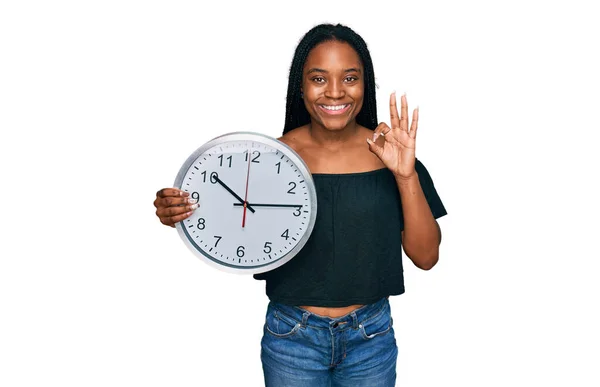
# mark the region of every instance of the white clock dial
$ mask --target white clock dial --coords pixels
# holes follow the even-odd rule
[[[174,185],[189,193],[191,197],[199,199],[200,207],[187,219],[177,224],[179,234],[191,250],[208,263],[230,272],[258,273],[274,269],[289,261],[306,242],[313,228],[316,215],[316,197],[313,180],[305,164],[293,150],[279,141],[257,133],[237,132],[219,137],[209,142],[195,152],[182,167]]]

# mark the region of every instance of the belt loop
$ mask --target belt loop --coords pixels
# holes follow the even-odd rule
[[[305,328],[307,324],[308,317],[309,317],[311,313],[307,311],[308,312],[303,313],[302,319],[302,323],[301,323],[303,328]]]
[[[352,311],[351,313],[353,328],[356,329],[358,328],[359,322],[358,324],[358,319],[356,314],[355,311]]]

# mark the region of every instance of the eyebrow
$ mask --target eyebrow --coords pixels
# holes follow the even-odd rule
[[[315,72],[320,73],[329,73],[326,70],[318,68],[312,68],[307,71],[307,75]],[[358,68],[350,68],[344,70],[345,73],[354,72],[362,73],[360,72],[362,71]]]

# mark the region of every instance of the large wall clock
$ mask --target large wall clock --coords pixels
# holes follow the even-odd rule
[[[191,197],[199,200],[200,207],[188,218],[175,224],[180,236],[193,253],[206,263],[228,272],[255,274],[271,270],[284,264],[294,257],[307,241],[313,229],[317,210],[316,192],[311,174],[303,160],[289,146],[269,136],[252,132],[234,132],[217,137],[203,145],[190,155],[179,171],[174,186],[189,193]]]

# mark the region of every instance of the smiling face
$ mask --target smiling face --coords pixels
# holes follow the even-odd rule
[[[330,131],[336,131],[344,129],[350,124],[354,124],[356,117],[362,108],[364,93],[363,66],[357,53],[348,43],[336,41],[326,41],[315,46],[310,52],[304,65],[302,87],[306,109],[310,115],[313,126],[318,125]]]

